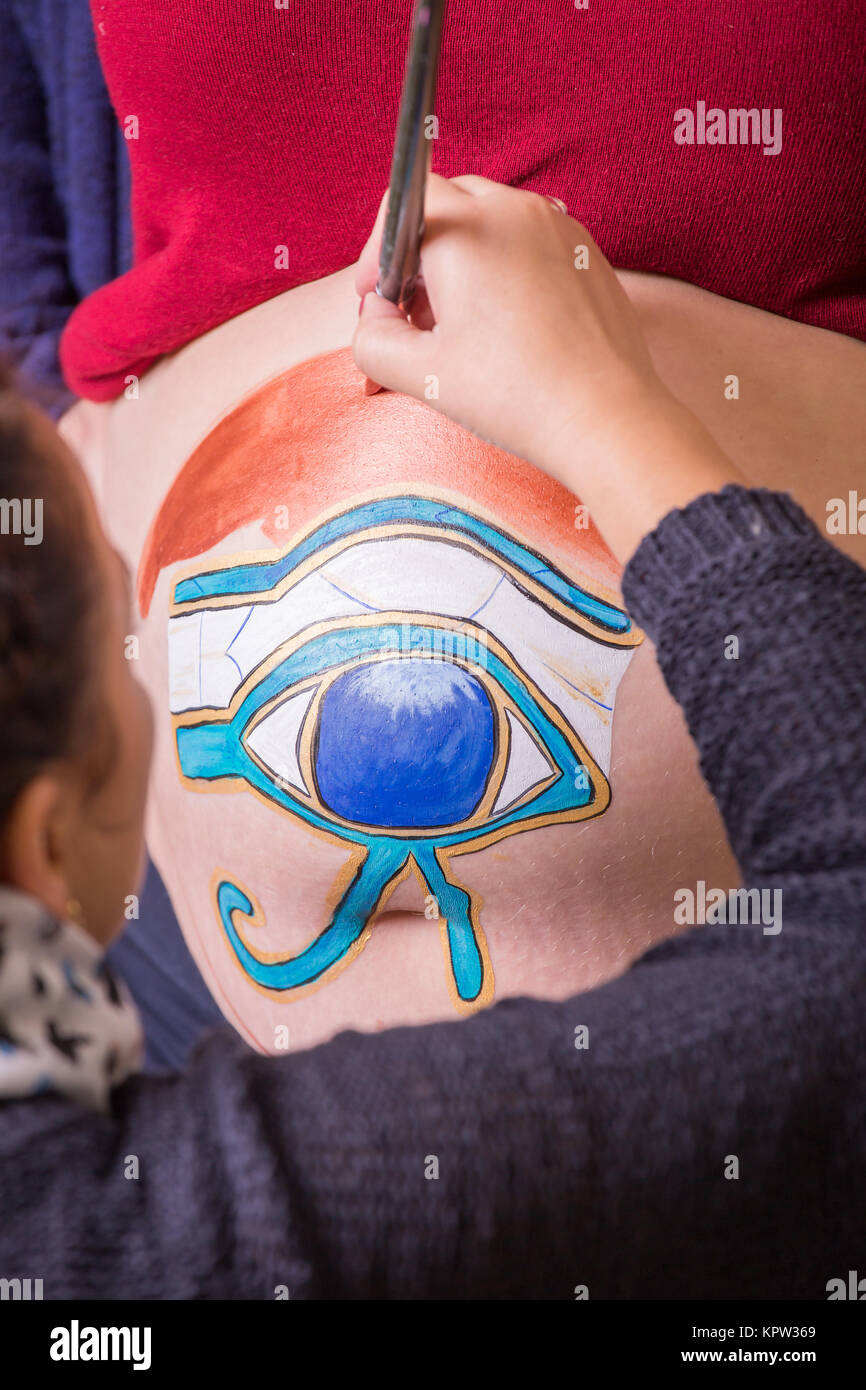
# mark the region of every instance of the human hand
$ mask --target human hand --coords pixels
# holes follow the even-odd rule
[[[427,187],[420,284],[407,319],[393,304],[374,294],[386,200],[357,266],[356,285],[363,307],[353,341],[354,361],[375,382],[422,400],[481,437],[538,465],[580,494],[615,553],[624,559],[666,511],[739,476],[697,420],[676,401],[655,372],[636,314],[615,273],[586,229],[543,197],[472,176],[449,180],[432,175]]]
[[[543,197],[472,176],[450,180],[432,175],[428,185],[421,263],[422,281],[407,320],[391,302],[367,297],[353,344],[357,364],[375,381],[423,400],[483,437],[533,461],[549,453],[549,443],[561,430],[577,428],[584,437],[609,429],[611,415],[627,400],[665,391],[654,370],[635,313],[617,277],[586,229]],[[386,200],[359,262],[355,286],[363,297],[374,290]]]

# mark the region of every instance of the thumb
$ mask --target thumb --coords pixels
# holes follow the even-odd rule
[[[421,399],[424,387],[424,366],[429,348],[428,341],[431,335],[411,325],[394,303],[371,291],[363,299],[358,323],[353,338],[352,346],[355,363],[368,377],[385,387]]]

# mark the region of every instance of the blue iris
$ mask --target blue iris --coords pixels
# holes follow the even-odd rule
[[[427,828],[455,825],[471,816],[484,792],[495,754],[495,720],[491,703],[480,682],[461,667],[447,661],[400,659],[358,664],[339,676],[322,696],[313,766],[321,801],[335,813],[353,822],[381,827]]]

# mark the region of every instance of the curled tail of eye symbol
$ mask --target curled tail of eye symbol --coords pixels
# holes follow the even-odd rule
[[[369,925],[389,884],[400,876],[411,858],[437,901],[455,1005],[463,1011],[481,1007],[492,999],[493,981],[483,937],[469,893],[446,878],[432,844],[417,844],[408,849],[405,841],[379,841],[368,851],[324,930],[300,952],[292,956],[256,951],[235,919],[238,913],[252,925],[263,926],[261,913],[247,893],[229,878],[221,878],[216,885],[216,907],[227,941],[244,973],[261,989],[284,995],[320,982],[337,966],[348,963],[362,949],[370,935]]]

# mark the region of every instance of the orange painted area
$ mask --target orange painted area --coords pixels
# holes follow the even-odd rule
[[[480,440],[426,405],[390,391],[367,396],[348,347],[303,362],[249,395],[216,424],[183,466],[156,515],[143,548],[138,577],[138,608],[146,616],[160,571],[167,566],[202,555],[243,526],[260,523],[268,540],[281,549],[313,522],[342,503],[375,491],[418,491],[427,486],[481,516],[554,561],[607,588],[617,588],[621,570],[596,528],[580,529],[575,526],[577,499],[570,491],[524,461]]]

